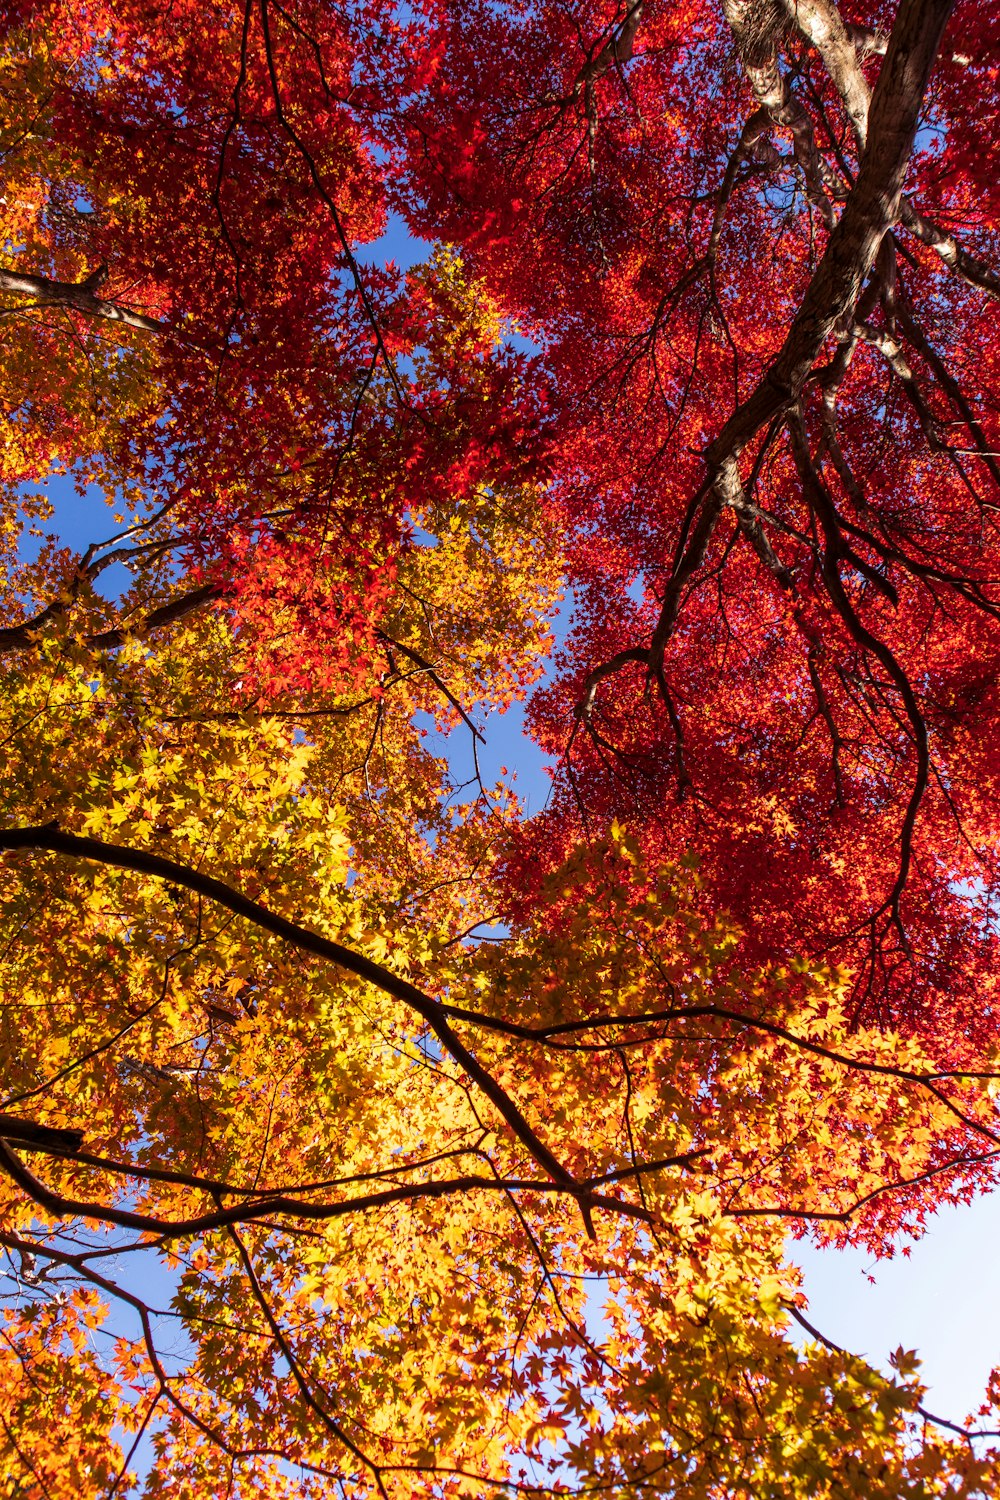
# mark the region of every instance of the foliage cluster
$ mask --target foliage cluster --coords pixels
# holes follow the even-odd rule
[[[0,1497],[321,1497],[661,1495],[683,1500],[921,1500],[997,1493],[999,1375],[964,1426],[928,1413],[913,1350],[882,1373],[813,1329],[786,1242],[791,1233],[889,1254],[940,1206],[992,1188],[999,1165],[996,895],[1000,894],[997,302],[1000,18],[970,0],[837,5],[834,0],[346,0],[3,0],[0,4],[0,393],[0,1059]],[[489,716],[527,698],[530,729],[553,763],[553,794],[534,816],[479,767]],[[50,477],[106,496],[114,532],[78,554],[45,534]],[[403,273],[377,249],[388,223],[433,242],[424,264]],[[557,645],[558,603],[575,604]]]

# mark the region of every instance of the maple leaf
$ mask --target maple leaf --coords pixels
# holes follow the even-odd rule
[[[787,1233],[883,1252],[996,1179],[997,622],[996,181],[1000,30],[993,16],[908,0],[852,23],[831,0],[793,4],[365,5],[191,5],[24,3],[0,15],[0,137],[6,219],[0,270],[2,708],[0,1240],[8,1257],[0,1367],[0,1489],[32,1499],[124,1493],[135,1438],[152,1436],[148,1495],[429,1497],[536,1488],[722,1500],[741,1495],[907,1497],[996,1493],[998,1456],[922,1412],[915,1352],[899,1349],[889,1378],[811,1328]],[[532,820],[478,770],[485,715],[528,694],[529,723],[558,770],[549,806]],[[119,530],[79,554],[44,535],[53,473],[103,490]],[[371,257],[391,209],[434,246],[405,276]],[[472,778],[436,750],[426,717],[467,744]],[[574,619],[551,662],[554,606],[570,589]],[[165,1308],[132,1267],[155,1261]]]

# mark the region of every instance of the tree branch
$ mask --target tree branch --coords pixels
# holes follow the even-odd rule
[[[22,310],[27,311],[37,307],[58,307],[117,323],[135,330],[175,337],[184,337],[180,332],[165,323],[98,296],[97,291],[107,279],[107,268],[103,266],[79,283],[62,282],[40,275],[0,270],[0,291],[32,299]]]
[[[302,927],[212,877],[146,850],[132,849],[61,831],[56,823],[0,831],[0,849],[48,851],[165,880],[203,896],[275,936],[353,974],[406,1005],[427,1023],[445,1050],[492,1103],[525,1149],[555,1182],[579,1196],[583,1191],[535,1132],[513,1100],[455,1035],[439,1002],[378,963],[334,941]]]
[[[93,649],[117,649],[129,639],[142,638],[191,614],[222,597],[222,590],[214,585],[205,585],[178,596],[155,608],[141,620],[88,634],[83,638],[85,645]],[[17,626],[0,628],[0,652],[23,652],[31,650],[37,645],[39,632],[51,621],[67,615],[71,603],[59,600],[49,605],[32,619]]]

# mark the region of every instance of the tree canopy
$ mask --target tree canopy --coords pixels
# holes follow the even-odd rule
[[[787,1242],[797,1236],[889,1254],[939,1207],[992,1189],[1000,1166],[997,900],[1000,896],[1000,410],[995,310],[1000,288],[1000,15],[971,0],[572,0],[246,0],[3,0],[0,4],[0,391],[0,912],[0,1497],[324,1497],[660,1495],[692,1500],[994,1496],[1000,1483],[1000,1368],[972,1418],[927,1411],[914,1350],[883,1373],[813,1328]],[[549,802],[530,816],[508,774],[492,785],[477,754],[491,715],[518,700],[553,770]],[[108,499],[108,532],[77,553],[52,536],[51,478]],[[423,263],[403,272],[379,248],[389,222],[430,245]]]

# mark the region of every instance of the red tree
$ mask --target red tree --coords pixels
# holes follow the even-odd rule
[[[1000,288],[993,153],[1000,30],[980,6],[935,4],[851,12],[826,1],[665,5],[457,6],[447,14],[445,55],[431,85],[386,127],[406,180],[397,197],[417,228],[456,240],[511,313],[542,343],[557,420],[549,501],[567,538],[568,574],[579,608],[558,681],[534,702],[534,727],[561,766],[555,806],[531,827],[511,868],[517,898],[530,900],[536,860],[616,814],[640,827],[647,847],[673,855],[693,845],[718,903],[740,914],[757,952],[800,946],[856,967],[856,1013],[981,1039],[996,948],[989,916],[997,887],[998,429],[994,300]]]

